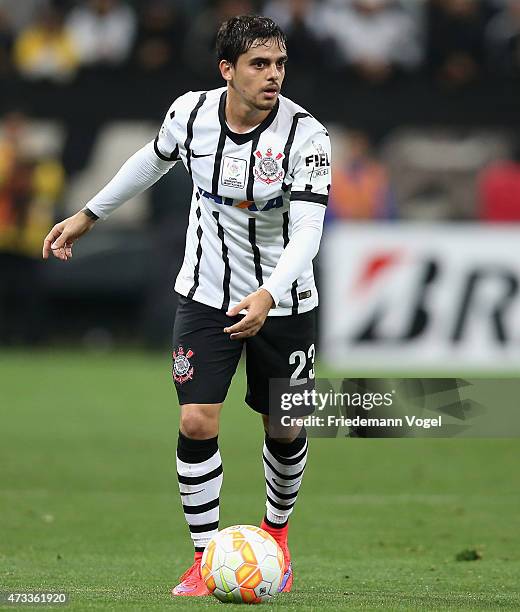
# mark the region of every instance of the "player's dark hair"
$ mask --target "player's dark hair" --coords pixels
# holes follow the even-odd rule
[[[262,44],[270,40],[275,39],[284,50],[287,46],[287,37],[280,27],[272,19],[262,16],[246,15],[232,17],[222,24],[217,34],[216,45],[216,52],[218,61],[224,60],[235,66],[240,55],[246,53],[256,41]]]

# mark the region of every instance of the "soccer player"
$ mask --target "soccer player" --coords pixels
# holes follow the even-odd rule
[[[315,307],[319,303],[311,264],[318,251],[330,184],[330,144],[327,129],[301,107],[280,94],[287,59],[286,36],[272,20],[258,16],[239,16],[230,19],[219,28],[216,45],[220,71],[226,87],[204,92],[187,92],[172,103],[156,138],[132,156],[110,182],[80,212],[56,225],[44,240],[43,258],[53,255],[66,262],[72,255],[73,242],[124,202],[153,184],[181,160],[192,177],[194,187],[183,263],[174,288],[180,295],[174,328],[173,376],[181,408],[177,450],[177,471],[182,504],[195,550],[193,565],[186,571],[171,594],[194,596],[209,594],[199,572],[203,550],[218,529],[220,492],[223,474],[218,438],[220,412],[242,352],[246,347],[247,405],[262,415],[265,432],[263,458],[266,486],[266,511],[261,526],[277,540],[286,556],[281,591],[291,591],[293,576],[288,541],[288,520],[297,499],[307,458],[306,429],[293,428],[282,438],[269,434],[269,379],[287,377],[296,388],[314,383]]]

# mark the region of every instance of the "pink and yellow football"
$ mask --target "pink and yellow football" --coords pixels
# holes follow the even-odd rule
[[[247,525],[235,525],[222,530],[209,542],[203,554],[201,568],[202,576],[210,592],[222,602],[254,604],[269,601],[276,595],[283,575],[284,561],[282,550],[270,534],[258,527]]]

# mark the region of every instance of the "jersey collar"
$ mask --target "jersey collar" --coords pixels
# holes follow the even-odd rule
[[[227,95],[226,90],[221,94],[218,112],[221,128],[225,133],[235,144],[240,145],[244,144],[255,139],[272,124],[277,114],[279,106],[279,98],[274,107],[264,120],[252,131],[245,133],[236,133],[231,130],[227,124],[225,116],[225,107]]]

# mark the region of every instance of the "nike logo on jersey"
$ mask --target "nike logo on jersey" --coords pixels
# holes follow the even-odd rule
[[[192,152],[192,157],[195,158],[202,158],[207,157],[213,155],[212,153],[208,154],[197,154],[194,152]]]
[[[183,493],[182,491],[180,494],[181,496],[192,495],[194,495],[203,491],[205,490],[203,489],[202,489],[198,491],[188,492]]]

